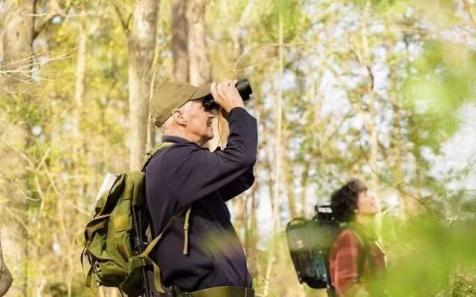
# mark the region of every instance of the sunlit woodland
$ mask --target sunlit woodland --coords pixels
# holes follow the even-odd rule
[[[244,247],[258,297],[326,296],[299,283],[292,265],[284,234],[285,225],[292,217],[313,217],[315,205],[329,202],[330,194],[351,177],[361,178],[381,201],[378,229],[384,243],[389,265],[384,285],[391,296],[476,296],[476,1],[472,0],[173,0],[1,0],[0,7],[0,191],[1,273],[0,290],[9,271],[14,281],[5,296],[120,296],[117,289],[86,287],[80,260],[81,236],[92,209],[96,193],[106,173],[139,169],[145,152],[160,142],[161,136],[149,117],[149,102],[159,84],[171,80],[187,81],[195,85],[234,78],[249,78],[254,93],[246,108],[259,120],[259,152],[255,169],[256,181],[250,190],[229,202],[232,219]],[[210,149],[226,145],[226,122],[218,119],[216,127],[220,135],[209,144]]]

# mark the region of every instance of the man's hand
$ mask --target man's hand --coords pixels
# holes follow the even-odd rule
[[[230,81],[226,81],[218,83],[213,82],[210,87],[211,93],[216,103],[219,105],[228,113],[235,107],[244,107],[243,101],[238,91],[235,86],[238,80],[232,80]]]

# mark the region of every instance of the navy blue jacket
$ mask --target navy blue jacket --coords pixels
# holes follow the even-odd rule
[[[179,137],[164,136],[162,141],[175,143],[172,146],[156,154],[149,163],[146,169],[146,193],[149,212],[152,222],[152,236],[157,236],[163,229],[171,217],[181,209],[191,205],[189,255],[183,255],[184,234],[182,218],[173,226],[151,254],[152,259],[158,263],[166,286],[174,285],[185,291],[194,291],[211,287],[227,285],[231,286],[252,287],[252,281],[247,268],[245,255],[238,237],[230,221],[230,214],[225,202],[251,187],[254,181],[253,169],[257,153],[257,122],[244,108],[235,108],[230,112],[229,121],[230,135],[225,149],[212,152],[196,144]]]

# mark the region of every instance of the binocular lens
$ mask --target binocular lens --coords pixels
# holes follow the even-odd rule
[[[212,96],[210,95],[209,95],[203,99],[202,104],[204,108],[205,111],[209,112],[215,109],[218,109],[218,104],[214,101]],[[207,97],[212,97],[211,100]]]
[[[248,80],[246,79],[239,79],[235,86],[243,100],[244,101],[248,101],[251,97],[252,93],[252,89]],[[206,96],[203,99],[202,103],[205,111],[210,111],[218,108],[218,104],[214,101],[213,96],[210,94]]]

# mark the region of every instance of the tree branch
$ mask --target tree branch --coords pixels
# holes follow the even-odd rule
[[[469,16],[471,21],[474,27],[475,26],[476,28],[476,20],[473,13],[471,8],[471,4],[469,0],[463,0],[464,4],[464,7]]]
[[[129,26],[132,15],[133,14],[129,14],[129,17],[128,15],[127,19],[123,16],[118,6],[114,0],[112,2],[112,4],[114,9],[118,17],[124,32],[125,32],[126,35],[129,35],[130,30]]]

